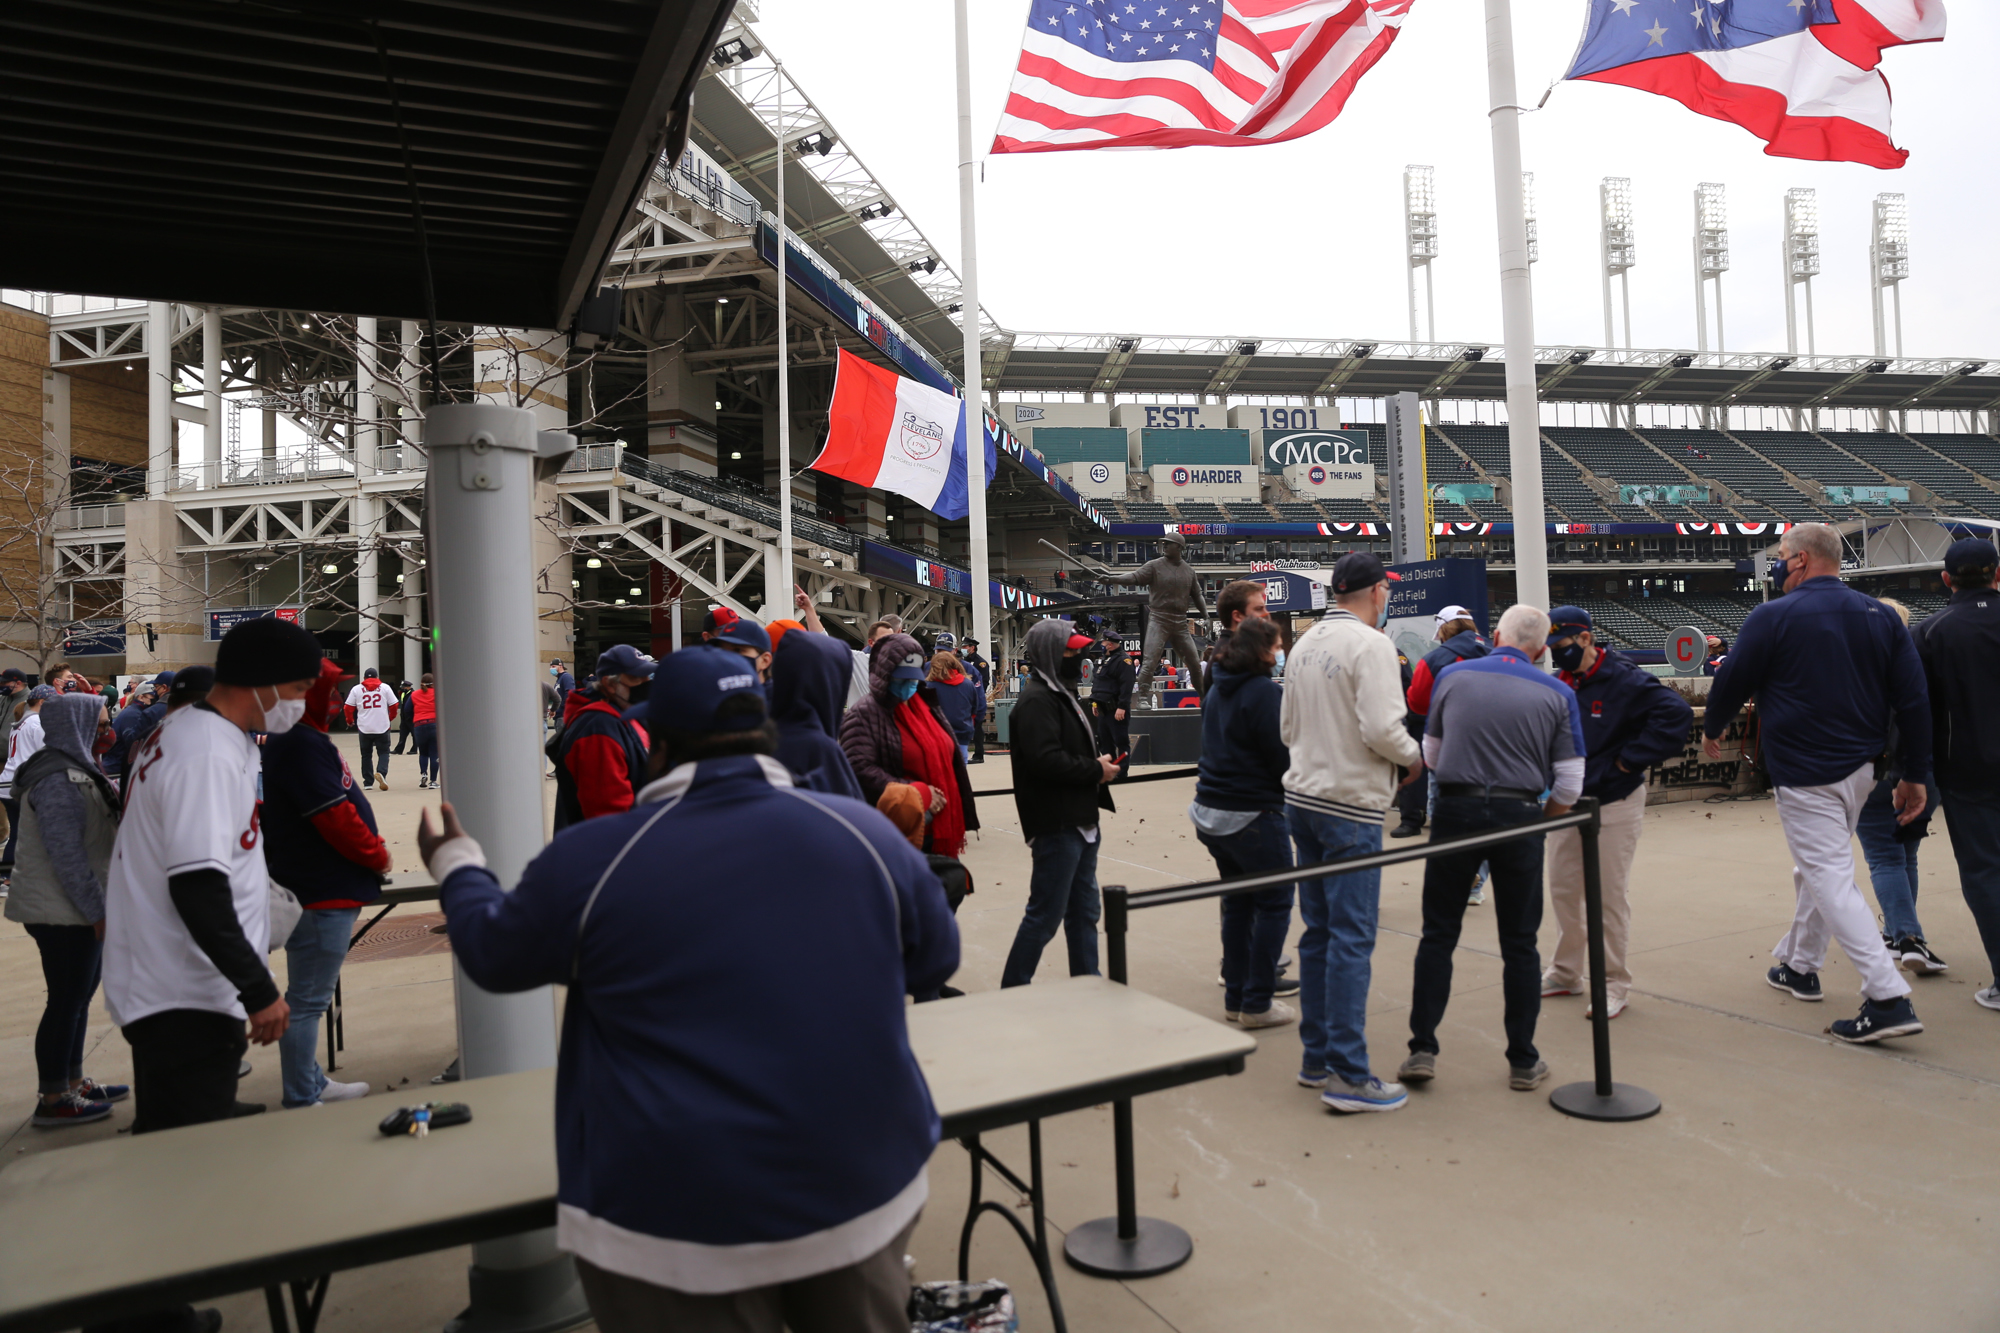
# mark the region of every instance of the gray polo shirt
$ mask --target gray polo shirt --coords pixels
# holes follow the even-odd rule
[[[1567,805],[1580,791],[1586,749],[1574,690],[1536,667],[1518,649],[1503,647],[1486,657],[1453,663],[1439,674],[1426,724],[1426,751],[1439,782],[1504,787],[1539,792],[1554,789],[1558,800]],[[1564,800],[1565,777],[1576,785]]]

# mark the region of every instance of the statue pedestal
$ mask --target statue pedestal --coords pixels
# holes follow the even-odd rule
[[[1199,761],[1201,749],[1202,712],[1197,708],[1165,710],[1136,709],[1129,714],[1132,765],[1193,764]]]

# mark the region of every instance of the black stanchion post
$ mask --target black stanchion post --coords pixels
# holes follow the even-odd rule
[[[1565,1084],[1550,1093],[1550,1101],[1559,1111],[1577,1118],[1606,1121],[1629,1121],[1647,1118],[1661,1111],[1660,1098],[1643,1088],[1615,1083],[1612,1078],[1609,1027],[1610,1020],[1604,951],[1602,885],[1599,840],[1602,814],[1594,797],[1579,801],[1579,812],[1589,812],[1590,822],[1579,827],[1585,896],[1588,960],[1591,976],[1594,1082]]]
[[[1118,1279],[1152,1276],[1178,1268],[1192,1255],[1192,1237],[1169,1221],[1137,1215],[1132,1106],[1129,1098],[1113,1102],[1117,1216],[1092,1220],[1073,1228],[1065,1239],[1064,1254],[1069,1265],[1089,1275]],[[1107,974],[1110,981],[1128,984],[1126,943],[1129,918],[1128,890],[1123,886],[1103,887]]]

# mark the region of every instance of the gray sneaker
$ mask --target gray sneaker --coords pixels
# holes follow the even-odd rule
[[[1427,1082],[1435,1077],[1436,1067],[1436,1054],[1431,1052],[1412,1052],[1403,1063],[1398,1072],[1397,1078],[1400,1083]]]
[[[1532,1091],[1548,1078],[1551,1069],[1545,1060],[1538,1060],[1532,1068],[1510,1068],[1509,1088],[1518,1091]]]
[[[1973,997],[1976,1003],[1989,1009],[2000,1010],[2000,980],[1996,980],[1994,984],[1982,990],[1975,992]]]
[[[1336,1112],[1349,1113],[1394,1111],[1408,1102],[1407,1092],[1400,1083],[1385,1083],[1378,1078],[1371,1077],[1362,1084],[1350,1084],[1340,1080],[1333,1081],[1321,1095],[1321,1102]]]

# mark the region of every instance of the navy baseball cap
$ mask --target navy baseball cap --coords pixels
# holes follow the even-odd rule
[[[671,653],[653,667],[651,692],[645,704],[630,711],[626,716],[644,720],[649,729],[695,733],[753,730],[766,722],[768,703],[755,666],[736,652],[702,645]],[[738,698],[754,700],[757,707],[732,709],[727,717],[719,716],[724,703]]]
[[[171,688],[176,674],[172,671],[162,671],[155,676],[151,683],[154,688]]]
[[[658,664],[654,658],[644,655],[631,645],[617,644],[610,647],[596,659],[595,674],[599,679],[614,674],[647,677],[654,676]]]
[[[740,617],[733,617],[722,624],[712,633],[711,642],[729,644],[739,647],[752,648],[761,653],[773,651],[767,630],[755,621]]]
[[[1546,642],[1553,644],[1560,639],[1571,637],[1580,632],[1593,629],[1592,617],[1586,609],[1574,605],[1553,607],[1549,614],[1552,626]]]
[[[0,681],[9,682],[26,682],[26,676],[22,671],[16,668],[8,668],[0,671]]]
[[[1368,588],[1384,581],[1400,581],[1400,575],[1386,569],[1378,556],[1369,552],[1348,552],[1339,558],[1332,571],[1332,592],[1342,595]]]
[[[920,650],[909,654],[891,671],[890,680],[923,680],[927,674],[928,660]]]
[[[1990,540],[1984,538],[1966,537],[1955,541],[1948,549],[1942,562],[1944,571],[1955,575],[1963,571],[1990,570],[2000,566],[2000,552]]]

